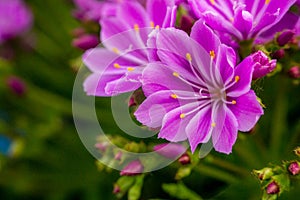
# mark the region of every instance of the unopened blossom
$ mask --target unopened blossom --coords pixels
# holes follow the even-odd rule
[[[98,36],[90,34],[86,34],[82,35],[77,38],[76,38],[72,41],[72,45],[75,47],[85,50],[86,50],[96,47],[99,43],[99,41]]]
[[[218,32],[227,43],[231,39],[238,41],[253,39],[264,37],[272,38],[276,32],[283,30],[285,28],[289,28],[293,27],[298,19],[295,15],[289,13],[287,16],[285,16],[289,9],[297,0],[288,0],[284,1],[278,0],[254,0],[250,1],[238,0],[189,0],[191,6],[198,17],[203,18],[208,25]],[[276,25],[280,22],[280,25]]]
[[[164,144],[159,144],[154,146],[153,149],[154,151],[163,156],[167,158],[174,159],[175,159],[182,155],[186,150],[186,149],[183,145],[174,143],[162,143]]]
[[[32,22],[32,16],[31,12],[22,0],[0,0],[0,44],[5,41],[12,38],[20,35],[27,31],[31,26]]]
[[[123,176],[132,176],[140,174],[143,172],[144,167],[140,161],[138,160],[134,160],[129,163],[121,170],[120,175]]]
[[[26,90],[27,90],[26,85],[19,77],[13,76],[11,76],[7,78],[6,83],[8,87],[9,87],[11,91],[17,95],[21,96],[25,94]]]
[[[253,74],[253,79],[257,79],[263,77],[268,74],[272,72],[276,67],[276,60],[270,60],[267,55],[266,55],[261,51],[257,51],[257,52],[251,55],[253,59],[254,63],[255,62]]]
[[[157,38],[158,55],[162,63],[153,63],[147,66],[143,73],[142,79],[144,92],[147,97],[135,113],[136,118],[143,124],[153,128],[161,127],[158,137],[166,139],[172,142],[179,142],[187,139],[190,144],[193,153],[200,143],[207,143],[211,140],[215,150],[221,152],[228,154],[232,151],[232,147],[236,140],[238,131],[250,131],[263,113],[262,109],[253,90],[250,89],[254,64],[253,58],[250,56],[243,60],[240,64],[236,65],[236,56],[234,50],[221,43],[219,39],[207,25],[200,20],[195,23],[192,29],[190,38],[185,32],[171,28],[162,30],[158,33]]]
[[[300,67],[298,66],[294,66],[290,68],[288,72],[289,76],[294,79],[296,79],[300,78]]]
[[[175,24],[176,7],[172,1],[166,0],[148,0],[146,9],[140,4],[134,1],[123,2],[117,5],[116,16],[107,18],[101,20],[101,40],[105,48],[100,47],[91,49],[84,54],[83,59],[86,66],[93,72],[85,81],[84,88],[88,95],[103,96],[110,96],[135,90],[141,86],[140,80],[142,72],[149,61],[149,55],[153,51],[148,49],[147,40],[151,33],[162,27],[169,27]],[[154,47],[150,45],[152,49]]]
[[[285,31],[281,32],[277,39],[277,42],[279,46],[283,46],[292,40],[293,36],[295,35],[295,31],[291,30],[283,30]]]
[[[300,172],[300,166],[299,162],[295,161],[293,162],[291,162],[288,167],[289,172],[293,175],[298,175]]]
[[[280,188],[278,184],[274,181],[271,182],[271,183],[267,185],[266,190],[267,194],[276,194],[280,192]]]

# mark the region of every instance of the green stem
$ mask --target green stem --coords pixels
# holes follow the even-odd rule
[[[234,176],[231,174],[219,169],[215,168],[211,166],[207,166],[202,164],[201,165],[197,165],[194,169],[198,172],[202,174],[216,179],[221,180],[228,183],[234,183],[238,181],[238,178]]]
[[[281,78],[280,83],[281,84],[277,84],[277,89],[276,93],[277,93],[276,97],[276,101],[273,114],[273,118],[271,126],[271,130],[270,135],[271,135],[270,148],[270,155],[274,155],[274,159],[278,159],[280,153],[282,149],[281,148],[282,143],[284,138],[283,139],[283,135],[285,131],[287,114],[287,109],[286,88],[286,81],[283,77],[278,77]]]
[[[209,162],[219,167],[230,171],[240,175],[241,176],[246,177],[244,176],[249,176],[250,174],[250,172],[245,169],[230,162],[227,162],[226,160],[215,157],[211,157],[209,160]]]

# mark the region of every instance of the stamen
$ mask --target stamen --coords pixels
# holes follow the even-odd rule
[[[240,76],[235,76],[235,82],[238,82],[240,80]]]
[[[161,26],[157,25],[156,24],[155,29],[159,30],[161,28],[159,27]]]
[[[175,94],[171,94],[171,96],[173,99],[177,99],[179,97]]]
[[[216,126],[216,123],[214,122],[212,122],[211,126],[214,127]]]
[[[139,25],[138,24],[134,24],[134,30],[137,32],[139,32]]]
[[[115,47],[111,49],[113,50],[112,51],[117,54],[119,54],[119,50]]]
[[[215,0],[210,0],[211,4],[214,5],[215,4]]]
[[[118,69],[122,68],[121,67],[118,63],[114,63],[114,65],[113,66]]]
[[[265,4],[269,4],[271,0],[265,0]]]
[[[190,63],[192,60],[192,58],[190,53],[186,53],[186,58]]]
[[[183,113],[181,114],[180,115],[181,120],[182,119],[185,118],[186,115]]]
[[[150,23],[151,28],[154,28],[155,26],[154,22],[152,20]]]
[[[215,53],[214,50],[211,50],[209,53],[212,59],[216,58],[215,57]]]
[[[135,68],[131,67],[128,67],[127,69],[129,72],[134,71]]]
[[[237,102],[235,100],[232,100],[231,102],[234,106]]]
[[[179,73],[175,72],[173,72],[173,76],[178,77],[179,77]]]

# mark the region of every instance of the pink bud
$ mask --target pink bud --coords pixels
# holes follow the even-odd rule
[[[119,160],[120,161],[122,157],[122,152],[120,151],[116,153],[114,158],[115,160]]]
[[[98,45],[99,41],[97,36],[89,34],[87,34],[80,36],[80,37],[73,40],[72,43],[73,46],[79,48],[83,50],[88,50],[88,49],[96,47]]]
[[[280,49],[278,50],[273,53],[272,54],[272,58],[275,59],[280,59],[284,57],[285,55],[285,50],[284,49]]]
[[[257,51],[257,52],[251,55],[253,59],[254,63],[255,62],[254,66],[253,77],[254,80],[259,78],[263,77],[274,70],[276,66],[276,60],[271,60],[261,51]]]
[[[183,15],[180,21],[180,24],[179,29],[180,29],[188,33],[192,32],[191,31],[191,29],[195,20],[191,17],[187,15]]]
[[[288,168],[289,172],[293,175],[298,175],[300,172],[300,167],[298,162],[296,161],[291,163],[290,164]]]
[[[269,184],[268,185],[266,189],[267,194],[275,194],[279,193],[280,189],[278,184],[274,181]]]
[[[300,67],[298,66],[294,66],[289,69],[288,73],[290,77],[295,79],[300,78]]]
[[[178,160],[182,165],[186,165],[191,163],[191,160],[189,155],[185,153],[185,154],[182,155]]]
[[[295,34],[295,32],[291,30],[284,30],[284,32],[283,30],[279,36],[278,35],[277,41],[279,46],[283,46],[289,42],[290,42],[293,37]]]
[[[120,186],[116,184],[115,183],[113,190],[113,194],[117,194],[121,192]]]
[[[171,159],[175,159],[179,157],[181,155],[186,151],[186,149],[183,145],[175,143],[165,143],[163,144],[159,144],[153,147],[153,150],[157,152],[159,154],[167,158]]]
[[[102,153],[104,153],[108,147],[108,144],[106,143],[100,142],[95,144],[95,148],[99,149]]]
[[[142,164],[139,160],[135,160],[131,162],[124,167],[120,173],[121,176],[132,176],[137,175],[142,173],[144,168]]]
[[[15,76],[12,76],[8,78],[6,82],[8,86],[11,90],[11,91],[20,96],[24,95],[26,91],[26,86],[24,82],[19,78]]]

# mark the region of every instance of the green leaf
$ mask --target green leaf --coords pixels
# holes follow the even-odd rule
[[[182,183],[179,183],[175,184],[163,184],[163,190],[169,194],[169,195],[178,199],[182,199],[187,200],[185,199],[192,200],[201,200],[202,198],[197,194],[193,191],[188,188]]]

